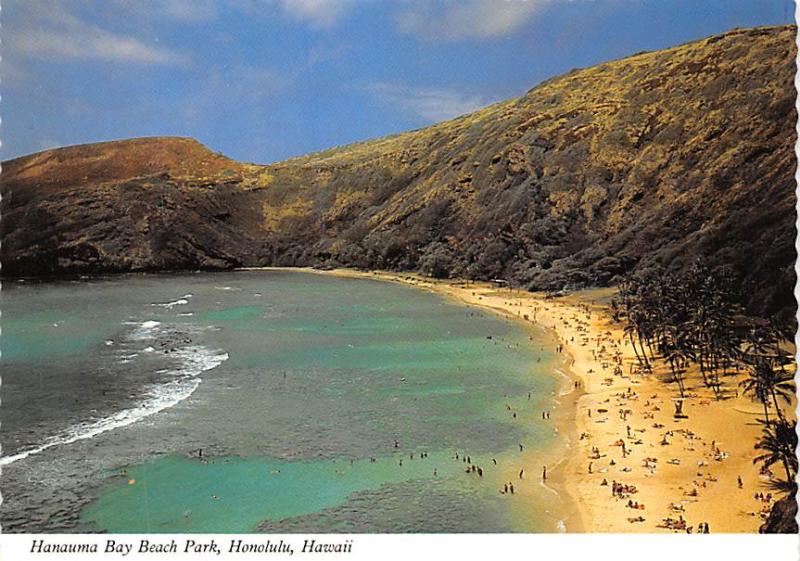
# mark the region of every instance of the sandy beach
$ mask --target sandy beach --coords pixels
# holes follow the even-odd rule
[[[555,398],[555,408],[547,420],[563,437],[560,446],[543,457],[521,458],[519,463],[534,467],[516,493],[523,499],[531,479],[563,495],[565,506],[560,516],[567,532],[686,532],[671,528],[667,520],[683,521],[696,533],[700,523],[707,523],[711,533],[756,533],[763,520],[760,514],[772,504],[754,497],[769,492],[752,459],[757,455],[753,446],[760,432],[760,405],[737,393],[738,375],[724,379],[732,397],[718,401],[701,382],[696,371],[687,375],[687,396],[683,409],[687,418],[674,418],[677,387],[660,380],[667,377],[666,365],[660,365],[649,375],[636,373],[634,352],[623,336],[622,326],[612,321],[608,305],[614,289],[583,291],[549,299],[543,294],[494,287],[486,283],[434,280],[412,274],[337,270],[323,274],[379,279],[427,289],[470,305],[486,308],[518,321],[551,329],[559,340],[559,351],[565,356],[565,388]],[[507,467],[509,482],[517,478],[517,465]],[[541,462],[547,462],[547,481],[542,481]],[[617,495],[611,493],[615,483],[620,486]]]

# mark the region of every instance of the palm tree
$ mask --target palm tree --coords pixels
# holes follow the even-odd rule
[[[793,363],[795,359],[794,355],[780,346],[784,339],[793,339],[794,335],[794,331],[790,328],[781,325],[774,320],[771,320],[768,330],[769,334],[768,336],[774,349],[774,358],[778,365],[782,373],[786,373],[786,365]]]
[[[624,329],[624,333],[630,341],[632,347],[637,360],[644,369],[650,371],[650,366],[649,361],[646,355],[646,352],[642,344],[641,355],[636,344],[637,338],[641,344],[642,337],[641,332],[642,334],[641,328],[636,324],[634,319],[625,325]]]
[[[752,463],[763,463],[766,468],[774,464],[781,463],[785,471],[787,483],[794,483],[798,468],[798,459],[795,452],[798,442],[796,430],[796,421],[789,422],[781,419],[773,423],[763,422],[763,435],[755,444],[755,448],[764,452],[755,458]]]
[[[768,408],[772,397],[772,391],[775,378],[775,374],[771,364],[766,358],[759,357],[753,362],[748,365],[748,376],[739,383],[743,393],[762,403],[764,410],[764,422],[768,424],[770,423]]]
[[[787,405],[791,404],[792,400],[796,393],[796,389],[793,375],[785,370],[777,371],[773,368],[773,374],[770,386],[770,391],[777,415],[781,419],[785,419],[782,410],[779,404],[778,397]]]
[[[780,406],[779,399],[790,405],[795,392],[795,385],[793,375],[786,371],[777,371],[773,365],[774,359],[759,356],[755,358],[750,358],[748,364],[748,377],[741,381],[740,385],[745,395],[749,395],[761,402],[764,408],[764,421],[770,423],[768,411],[770,403],[775,406],[777,419],[783,419],[784,415]]]
[[[681,398],[685,398],[685,387],[683,375],[684,375],[686,369],[684,360],[680,354],[680,351],[676,349],[675,352],[667,356],[667,361],[669,362],[674,382],[677,384]]]
[[[618,291],[618,296],[612,303],[615,319],[625,321],[624,334],[629,339],[638,363],[646,370],[650,370],[650,364],[647,355],[644,342],[648,333],[648,311],[645,306],[642,296],[643,286],[637,278],[630,278],[621,284]]]

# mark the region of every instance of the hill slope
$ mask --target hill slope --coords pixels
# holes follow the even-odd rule
[[[248,265],[333,265],[420,270],[428,274],[508,279],[521,286],[552,289],[609,283],[627,270],[652,266],[683,267],[697,256],[732,267],[751,291],[753,311],[764,313],[793,307],[795,193],[794,27],[739,30],[664,51],[641,54],[548,80],[523,96],[429,128],[331,150],[267,166],[241,164],[212,153],[190,139],[140,139],[53,150],[5,162],[2,177],[2,271],[5,276],[107,271],[220,268]]]

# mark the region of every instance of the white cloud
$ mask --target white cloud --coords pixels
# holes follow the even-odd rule
[[[113,14],[120,18],[138,18],[137,24],[147,20],[172,20],[179,23],[191,24],[212,21],[218,17],[220,8],[224,8],[231,0],[212,0],[82,0],[95,13]]]
[[[155,12],[159,12],[166,16],[181,22],[185,22],[190,23],[208,21],[214,19],[217,15],[217,4],[216,0],[151,0],[146,3],[152,5]]]
[[[350,0],[280,0],[281,7],[288,14],[295,19],[309,23],[314,26],[320,28],[329,28],[337,24],[346,11],[353,2]]]
[[[351,6],[356,5],[357,0],[218,0],[230,9],[241,11],[257,17],[274,17],[277,12],[318,29],[327,29],[333,27],[341,21]]]
[[[84,21],[75,15],[60,8],[58,4],[47,4],[29,12],[25,25],[17,25],[6,29],[3,40],[5,48],[13,54],[45,60],[63,60],[74,59],[161,65],[183,64],[187,59],[185,55],[157,45],[149,44],[134,36],[116,33]]]
[[[436,122],[449,119],[472,112],[489,104],[491,100],[475,95],[465,95],[452,90],[440,88],[412,87],[386,83],[376,83],[368,86],[366,90],[382,103],[392,106],[430,122]]]
[[[550,0],[416,0],[395,14],[396,29],[402,33],[416,36],[423,39],[454,41],[466,39],[486,39],[505,36],[516,31],[532,19],[548,4]]]

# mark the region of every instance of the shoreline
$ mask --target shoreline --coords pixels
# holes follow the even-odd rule
[[[711,533],[756,533],[763,520],[761,513],[772,504],[754,497],[756,493],[768,494],[767,478],[760,476],[752,459],[757,455],[753,445],[760,434],[759,405],[739,395],[718,401],[700,382],[698,372],[687,373],[686,419],[673,417],[676,391],[663,364],[647,375],[634,372],[634,352],[623,336],[622,326],[611,321],[607,303],[614,289],[593,289],[556,297],[492,286],[488,283],[430,279],[417,274],[339,269],[327,271],[302,268],[257,268],[244,270],[291,271],[394,282],[427,290],[468,305],[485,308],[530,328],[535,324],[553,333],[561,348],[564,375],[581,386],[563,395],[555,393],[554,428],[563,435],[563,456],[548,468],[547,486],[559,494],[565,504],[566,532],[644,533],[687,532],[682,528],[670,528],[665,519],[682,520],[695,532],[700,523],[708,523]],[[611,494],[612,482],[624,483],[631,492],[619,497]],[[735,375],[725,380],[726,388],[736,389],[739,377]]]

